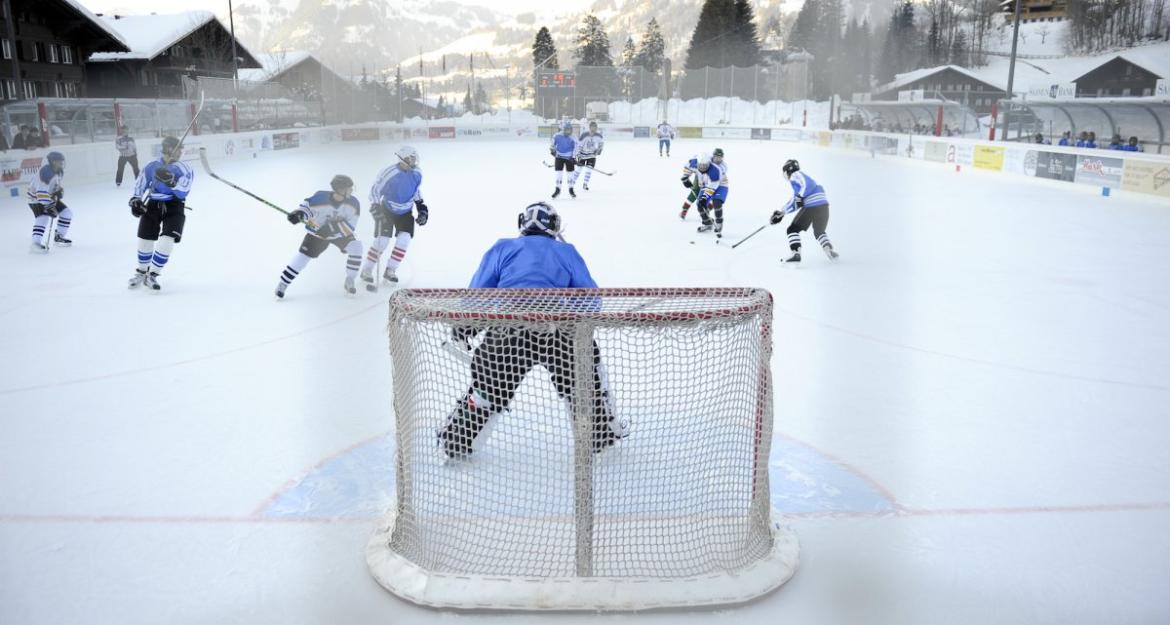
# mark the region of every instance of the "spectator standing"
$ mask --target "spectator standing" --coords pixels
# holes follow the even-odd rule
[[[124,169],[127,164],[131,166],[134,178],[137,179],[139,174],[139,169],[136,144],[134,138],[129,136],[127,127],[123,125],[119,129],[119,134],[115,141],[115,145],[119,155],[116,173],[116,186],[120,187],[122,182]]]

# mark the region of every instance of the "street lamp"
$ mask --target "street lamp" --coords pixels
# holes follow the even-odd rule
[[[1004,111],[1004,140],[1010,140],[1009,133],[1010,127],[1009,118],[1011,107],[1011,101],[1014,96],[1014,77],[1018,43],[1020,16],[1022,0],[1003,0],[999,3],[1001,8],[1005,8],[1010,4],[1014,4],[1013,34],[1011,51],[1009,63],[1009,72],[1007,88],[1007,95],[1008,101],[1007,106]]]

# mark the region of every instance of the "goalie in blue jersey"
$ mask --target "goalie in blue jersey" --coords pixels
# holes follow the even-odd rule
[[[573,395],[574,349],[572,333],[559,330],[543,331],[529,327],[481,327],[461,326],[454,329],[454,339],[471,352],[472,384],[449,416],[446,424],[437,434],[444,454],[452,458],[465,457],[481,446],[485,428],[501,412],[507,409],[524,378],[535,365],[542,365],[548,372],[560,398],[567,399]],[[520,234],[517,238],[500,239],[485,253],[469,287],[473,289],[521,288],[565,289],[570,288],[595,289],[596,285],[583,259],[574,246],[561,240],[561,220],[555,209],[547,203],[537,202],[527,207],[517,218]],[[596,341],[592,343],[594,415],[592,445],[595,452],[600,451],[626,436],[629,427],[615,419],[613,399]],[[471,349],[481,331],[482,339]],[[595,300],[589,307],[596,308]]]

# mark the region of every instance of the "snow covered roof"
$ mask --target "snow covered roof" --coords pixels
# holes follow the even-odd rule
[[[298,65],[307,59],[314,58],[312,54],[306,51],[286,51],[273,53],[254,55],[261,67],[257,69],[239,69],[239,80],[258,82],[267,81],[280,74]]]
[[[124,39],[119,33],[109,26],[101,19],[87,9],[76,0],[58,0],[63,4],[67,6],[84,17],[97,28],[114,40],[128,51],[130,47]]]
[[[137,59],[148,60],[155,58],[171,46],[209,23],[214,22],[223,27],[212,12],[197,10],[174,14],[158,14],[125,16],[115,15],[102,15],[101,20],[120,35],[130,48],[130,52],[106,53],[95,53],[90,58],[90,62],[104,62]],[[240,55],[246,59],[254,61],[255,57],[237,40],[236,44]]]
[[[883,93],[896,90],[945,70],[949,69],[973,79],[989,84],[1000,90],[1006,90],[1006,79],[1002,84],[998,81],[971,70],[955,65],[943,65],[929,68],[923,68],[895,75],[895,79],[889,83],[880,86],[874,89],[874,93]]]

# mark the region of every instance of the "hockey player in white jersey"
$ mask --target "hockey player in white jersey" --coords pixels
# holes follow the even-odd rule
[[[664,156],[663,152],[665,149],[665,156],[669,157],[670,153],[671,141],[675,138],[676,134],[674,128],[665,120],[656,127],[656,133],[659,140],[659,150],[660,156]]]
[[[392,285],[398,282],[397,271],[413,238],[415,225],[424,226],[429,218],[429,210],[421,195],[422,174],[417,151],[412,146],[402,146],[395,153],[398,162],[385,168],[377,177],[370,194],[370,210],[375,222],[375,238],[370,244],[366,259],[361,268],[361,278],[370,292],[375,290],[374,267],[394,236],[394,245],[382,276],[385,282]],[[412,212],[417,210],[417,218]]]
[[[53,150],[46,157],[45,162],[31,181],[27,190],[28,204],[34,216],[30,252],[48,252],[48,244],[49,228],[53,219],[57,219],[56,231],[52,234],[55,245],[67,247],[73,242],[66,237],[72,221],[72,212],[61,199],[64,193],[62,182],[65,159],[62,153]]]
[[[597,159],[601,155],[604,145],[603,135],[598,130],[597,121],[589,121],[588,130],[578,140],[575,158],[578,169],[573,171],[570,182],[570,190],[575,184],[579,173],[584,169],[584,177],[582,190],[589,191],[589,184]]]
[[[727,164],[723,157],[723,150],[717,147],[712,153],[710,160],[700,161],[697,168],[699,172],[699,190],[697,206],[702,222],[697,231],[701,233],[713,230],[717,239],[722,238],[724,219],[723,207],[728,197],[728,187]]]
[[[303,201],[296,210],[289,213],[288,220],[295,225],[303,222],[307,232],[297,253],[284,269],[275,290],[276,297],[284,298],[287,288],[312,259],[318,257],[328,246],[333,245],[347,255],[344,292],[352,296],[356,291],[355,283],[362,258],[362,244],[354,236],[360,212],[360,201],[352,196],[354,181],[348,176],[339,174],[332,178],[329,190],[318,191]]]

